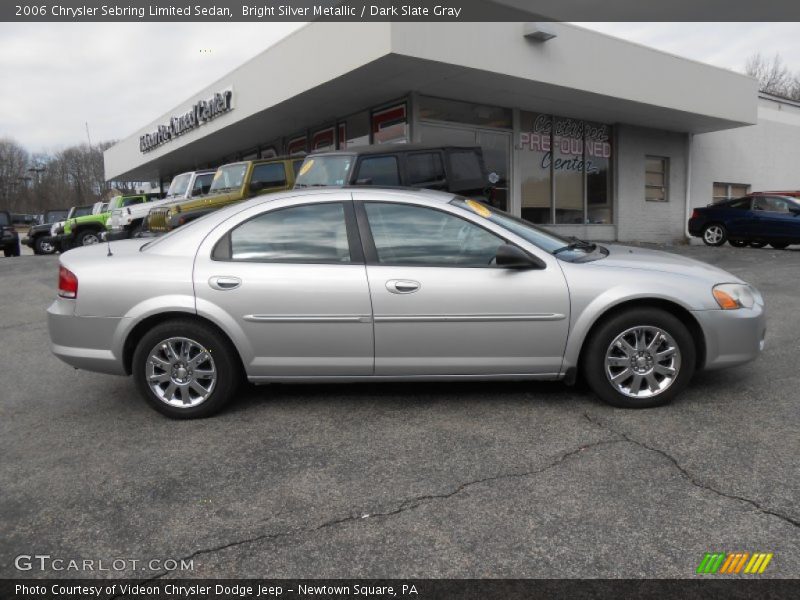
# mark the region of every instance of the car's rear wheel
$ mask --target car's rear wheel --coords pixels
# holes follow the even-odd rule
[[[776,249],[782,250],[787,248],[789,245],[788,243],[784,243],[770,242],[770,246]]]
[[[234,396],[241,380],[241,372],[235,349],[227,339],[213,328],[200,322],[184,319],[178,319],[160,324],[147,333],[138,343],[133,358],[133,376],[140,392],[152,407],[169,417],[183,419],[208,417],[222,409]]]
[[[101,240],[99,232],[92,230],[88,230],[86,231],[80,232],[77,234],[76,241],[76,246],[86,246],[98,244],[102,241]]]
[[[695,371],[696,350],[692,336],[684,324],[673,315],[663,310],[638,308],[615,315],[601,323],[591,336],[583,354],[583,368],[585,377],[592,390],[605,402],[613,406],[628,408],[647,408],[668,404],[685,388]]]
[[[735,240],[729,239],[728,242],[730,245],[737,248],[741,248],[747,246],[748,244],[747,240]]]
[[[756,248],[762,248],[766,246],[768,242],[764,241],[758,240],[754,240],[749,242],[749,246]]]
[[[56,250],[55,246],[50,242],[45,241],[44,236],[40,236],[35,238],[33,246],[34,253],[38,255],[42,255],[53,254]]]
[[[723,225],[714,223],[708,225],[703,229],[702,238],[705,244],[711,246],[721,246],[727,239],[727,231]]]

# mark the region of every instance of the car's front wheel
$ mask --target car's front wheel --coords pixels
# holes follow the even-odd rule
[[[203,323],[187,319],[177,319],[160,324],[147,333],[139,342],[134,353],[132,369],[136,385],[148,403],[155,409],[169,417],[183,419],[208,417],[222,409],[234,396],[241,380],[241,371],[235,350],[227,339],[213,328]]]
[[[711,246],[720,246],[724,244],[727,239],[727,232],[724,226],[720,224],[709,224],[703,229],[702,238],[705,244]]]
[[[615,315],[601,323],[589,339],[582,358],[585,378],[593,391],[605,402],[614,406],[628,408],[648,408],[668,404],[686,387],[695,369],[696,352],[693,338],[684,324],[672,314],[659,309],[637,308]]]

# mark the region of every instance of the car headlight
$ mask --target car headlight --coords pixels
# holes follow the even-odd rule
[[[748,284],[728,283],[715,285],[712,290],[713,296],[720,307],[725,310],[734,310],[742,308],[751,308],[757,303],[763,306],[763,299],[758,291]]]

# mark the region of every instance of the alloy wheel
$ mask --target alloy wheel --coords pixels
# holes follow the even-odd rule
[[[608,380],[617,391],[631,398],[650,398],[666,391],[674,382],[678,376],[681,364],[681,354],[678,345],[672,336],[663,329],[653,326],[638,326],[626,330],[618,335],[611,343],[606,351],[605,370]]]
[[[183,337],[171,337],[154,346],[148,356],[145,376],[149,387],[155,396],[167,405],[177,408],[189,408],[197,406],[206,401],[215,389],[218,376],[214,361],[209,352],[199,342]]]
[[[719,245],[724,239],[724,232],[721,226],[717,225],[711,225],[705,229],[704,234],[703,232],[704,241],[710,245]]]

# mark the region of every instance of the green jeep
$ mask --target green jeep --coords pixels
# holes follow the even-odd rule
[[[106,224],[113,210],[146,202],[149,197],[145,195],[122,195],[113,197],[108,203],[97,203],[92,214],[69,219],[60,227],[61,231],[57,231],[55,240],[63,249],[96,244],[102,240],[101,234],[106,231]]]
[[[197,218],[218,209],[254,196],[288,190],[292,189],[304,158],[296,157],[278,157],[233,163],[222,166],[217,169],[209,191],[206,195],[154,207],[149,213],[145,228],[154,232],[166,232]]]

